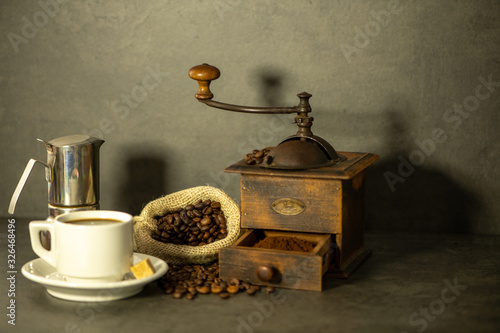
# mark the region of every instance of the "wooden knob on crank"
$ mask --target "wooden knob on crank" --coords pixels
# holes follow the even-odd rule
[[[213,66],[212,66],[205,63],[203,64],[192,67],[189,71],[189,77],[192,79],[197,80],[199,85],[199,89],[195,96],[198,99],[211,99],[213,96],[209,88],[210,82],[220,77],[220,73],[219,69]]]

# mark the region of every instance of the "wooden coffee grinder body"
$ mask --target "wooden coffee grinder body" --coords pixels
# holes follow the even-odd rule
[[[366,176],[365,169],[379,158],[376,154],[340,152],[343,159],[332,166],[305,170],[280,170],[246,166],[243,160],[225,169],[228,173],[240,173],[241,181],[241,227],[246,229],[267,231],[271,230],[289,232],[293,235],[309,234],[326,235],[331,238],[326,249],[318,248],[320,260],[317,268],[311,268],[315,275],[317,271],[329,277],[346,278],[369,256],[370,251],[364,248],[364,203]],[[292,270],[297,268],[287,267],[279,263],[281,268],[274,267],[281,279],[274,277],[273,281],[263,281],[259,277],[258,270],[267,263],[256,262],[255,275],[246,273],[246,277],[238,275],[238,267],[229,262],[226,250],[222,249],[220,255],[222,277],[235,277],[248,280],[249,282],[298,289],[321,290],[321,280],[305,286],[298,285],[295,280],[292,285],[282,278],[287,274],[282,270]],[[245,261],[251,260],[253,253],[258,253],[259,262],[263,260],[261,255],[248,245],[242,246],[235,245],[231,251],[236,248]],[[284,256],[297,256],[296,252],[288,251]],[[231,262],[236,259],[232,251]]]

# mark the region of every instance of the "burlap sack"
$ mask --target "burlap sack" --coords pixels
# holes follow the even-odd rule
[[[170,264],[202,264],[211,262],[217,258],[219,249],[230,245],[238,239],[240,231],[240,211],[238,205],[226,194],[222,190],[208,186],[199,186],[170,194],[150,202],[143,209],[140,216],[134,218],[134,251],[150,255],[164,260]],[[163,216],[177,208],[196,203],[200,199],[204,200],[208,199],[220,202],[222,211],[223,211],[227,221],[227,228],[228,234],[225,238],[203,246],[197,246],[179,245],[157,241],[151,237],[152,232],[156,229],[155,217],[159,216]]]

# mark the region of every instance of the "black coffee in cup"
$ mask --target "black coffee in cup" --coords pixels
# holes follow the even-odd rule
[[[86,219],[78,219],[74,220],[66,221],[64,223],[76,225],[97,225],[95,226],[101,225],[118,223],[122,223],[122,221],[114,219],[102,218],[90,218]]]

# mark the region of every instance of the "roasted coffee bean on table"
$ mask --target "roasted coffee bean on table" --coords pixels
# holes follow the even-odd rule
[[[219,202],[208,200],[200,200],[194,204],[190,204],[161,216],[156,217],[156,221],[157,229],[152,233],[151,237],[159,241],[180,245],[199,246],[206,245],[218,240],[225,238],[227,235],[227,222]]]
[[[219,271],[218,262],[217,261],[206,265],[171,265],[166,273],[158,282],[159,287],[168,294],[172,294],[172,298],[179,299],[185,297],[190,301],[200,294],[214,294],[219,295],[222,299],[226,299],[240,292],[245,292],[249,295],[253,295],[262,289],[260,286],[255,285],[235,279],[229,281],[225,281],[219,278]],[[274,287],[267,287],[265,292],[269,293],[273,291]]]

